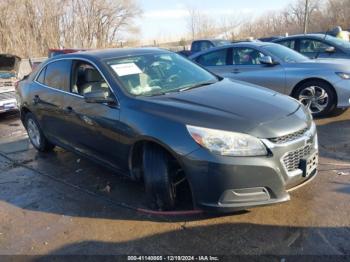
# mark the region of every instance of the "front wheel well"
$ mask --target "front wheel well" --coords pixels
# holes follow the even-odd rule
[[[131,176],[134,180],[143,181],[144,172],[143,171],[143,156],[146,144],[151,144],[164,151],[168,157],[170,161],[169,161],[171,168],[174,172],[173,173],[176,181],[182,181],[178,188],[183,196],[178,196],[181,198],[180,202],[184,199],[192,201],[191,205],[193,206],[193,202],[192,187],[190,182],[179,160],[165,147],[156,142],[152,141],[145,140],[143,141],[139,141],[134,144],[131,150],[129,158],[129,168]]]
[[[296,98],[296,95],[299,88],[303,85],[308,82],[316,81],[321,82],[328,85],[333,91],[335,95],[336,103],[337,104],[337,94],[335,89],[331,83],[323,79],[319,78],[308,78],[301,81],[297,84],[295,86],[292,91],[290,95],[291,97]]]
[[[20,117],[23,124],[25,124],[24,121],[25,121],[25,117],[27,113],[31,113],[31,111],[26,107],[21,107],[20,112]]]
[[[139,141],[135,143],[132,147],[129,158],[129,169],[131,173],[132,178],[136,179],[137,180],[142,179],[143,174],[142,173],[142,158],[144,150],[146,144],[152,144],[159,148],[159,150],[161,150],[165,151],[171,161],[175,163],[180,167],[178,168],[182,168],[180,163],[179,162],[173,154],[166,148],[158,143],[157,143],[153,141],[143,140],[144,141]]]

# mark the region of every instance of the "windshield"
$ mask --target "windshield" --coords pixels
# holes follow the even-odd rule
[[[213,75],[200,67],[179,55],[171,53],[166,53],[164,54],[149,54],[124,58],[108,60],[107,63],[121,81],[125,90],[130,94],[136,96],[146,96],[159,95],[173,92],[184,91],[196,87],[202,86],[206,84],[210,84],[218,81],[218,79]]]
[[[341,39],[331,36],[327,35],[326,38],[327,41],[334,45],[343,47],[344,48],[350,49],[350,42],[344,41],[346,40]]]
[[[274,56],[275,56],[281,60],[285,63],[295,63],[304,62],[310,59],[306,57],[295,51],[291,49],[278,44],[270,44],[272,45],[267,45],[263,47],[266,50]]]

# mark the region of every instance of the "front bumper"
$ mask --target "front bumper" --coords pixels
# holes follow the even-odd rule
[[[288,192],[305,184],[313,179],[317,174],[318,145],[316,131],[315,129],[313,132],[309,131],[303,136],[293,141],[282,144],[274,144],[266,140],[262,140],[272,153],[268,156],[260,157],[228,157],[215,155],[203,148],[197,150],[188,155],[182,160],[184,168],[190,183],[196,207],[202,209],[223,212],[229,212],[241,210],[252,207],[274,204],[284,202],[290,200],[290,196]],[[307,175],[300,167],[294,170],[288,170],[285,159],[286,155],[289,153],[299,152],[301,148],[305,148],[307,146],[310,148],[301,159],[308,159],[312,156],[315,161],[313,168]]]
[[[15,98],[11,99],[8,99],[0,100],[0,113],[4,113],[5,112],[18,110],[17,103]]]
[[[350,81],[348,80],[341,80],[334,84],[334,85],[337,95],[337,102],[338,100],[337,107],[340,108],[346,108],[350,107]]]

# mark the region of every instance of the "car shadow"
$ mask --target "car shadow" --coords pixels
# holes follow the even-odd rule
[[[349,227],[308,227],[286,226],[277,226],[246,223],[224,223],[224,224],[200,226],[187,226],[180,229],[151,235],[134,239],[125,240],[126,236],[119,237],[125,241],[108,242],[98,241],[84,241],[66,245],[61,248],[54,250],[49,254],[36,260],[39,261],[44,261],[54,255],[119,255],[123,254],[134,255],[223,255],[227,256],[232,255],[250,255],[244,258],[253,259],[248,261],[257,261],[253,255],[270,255],[278,257],[272,257],[265,261],[283,261],[282,258],[293,255],[316,255],[315,260],[311,257],[303,257],[308,261],[320,261],[321,255],[328,255],[339,256],[350,255],[350,243],[348,240]],[[222,261],[237,261],[229,257],[225,257]],[[331,257],[333,261],[337,261],[335,257]],[[302,259],[299,261],[306,261]]]

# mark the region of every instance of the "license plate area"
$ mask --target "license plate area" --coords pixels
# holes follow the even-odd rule
[[[310,156],[306,159],[302,159],[300,163],[300,168],[303,172],[303,177],[308,177],[312,174],[314,173],[317,168],[318,164],[318,152],[316,151]]]

